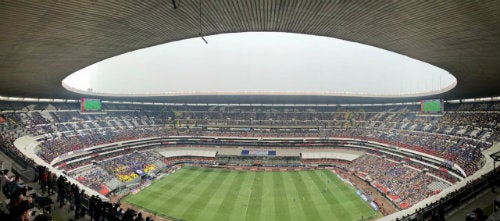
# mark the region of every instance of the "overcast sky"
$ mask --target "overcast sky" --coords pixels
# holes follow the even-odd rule
[[[378,48],[332,38],[299,34],[279,33],[248,32],[244,33],[214,35],[205,37],[209,44],[205,44],[201,38],[196,38],[178,41],[131,52],[102,61],[79,71],[65,79],[64,83],[80,90],[87,91],[90,87],[93,92],[123,94],[137,93],[142,94],[150,94],[196,92],[209,94],[215,92],[257,92],[261,93],[274,92],[294,93],[298,91],[313,92],[342,92],[380,94],[385,95],[416,93],[438,90],[451,84],[456,80],[447,71],[414,59]]]

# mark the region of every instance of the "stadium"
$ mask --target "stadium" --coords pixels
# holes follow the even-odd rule
[[[0,158],[2,169],[0,220],[374,220],[500,220],[498,188],[500,175],[496,163],[500,158],[500,64],[497,60],[500,55],[500,2],[496,1],[314,1],[304,0],[222,1],[184,0],[135,2],[126,0],[114,2],[102,1],[51,2],[43,1],[5,1],[0,3],[0,83]],[[427,71],[443,75],[423,83],[417,82]],[[96,79],[82,80],[75,77],[93,71]],[[331,48],[333,38],[349,49]],[[362,77],[350,72],[352,68],[369,74]],[[154,56],[158,61],[140,63]],[[109,88],[100,88],[107,79]],[[353,91],[345,85],[361,87]],[[146,74],[159,70],[159,76]],[[154,69],[166,64],[167,69]],[[145,50],[158,51],[147,55]]]

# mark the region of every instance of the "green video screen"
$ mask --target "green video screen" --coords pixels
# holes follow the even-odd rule
[[[443,111],[442,108],[443,110],[442,100],[440,99],[435,99],[431,100],[422,100],[421,103],[421,107],[420,111],[423,113],[439,113]]]
[[[95,111],[101,111],[102,109],[102,104],[100,99],[90,99],[82,98],[81,101],[81,110],[82,112]]]

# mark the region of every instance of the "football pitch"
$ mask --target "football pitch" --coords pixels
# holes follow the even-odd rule
[[[346,184],[330,171],[326,170],[291,172],[260,172],[190,167],[184,167],[175,173],[155,182],[135,195],[129,195],[124,201],[152,213],[172,219],[213,221],[232,220],[264,221],[305,220],[319,221],[324,220],[359,220],[363,218],[376,218],[381,216],[380,212],[373,211],[356,193],[353,187]]]

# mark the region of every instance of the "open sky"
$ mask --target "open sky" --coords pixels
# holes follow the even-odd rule
[[[147,95],[208,94],[222,93],[237,94],[301,94],[305,93],[322,94],[349,93],[354,96],[367,94],[385,96],[420,93],[439,90],[455,84],[457,80],[445,70],[406,56],[371,46],[327,37],[299,34],[268,32],[246,32],[206,36],[207,44],[200,38],[187,39],[138,50],[107,59],[82,69],[67,77],[63,82],[63,86],[74,91],[124,95],[140,94]]]

